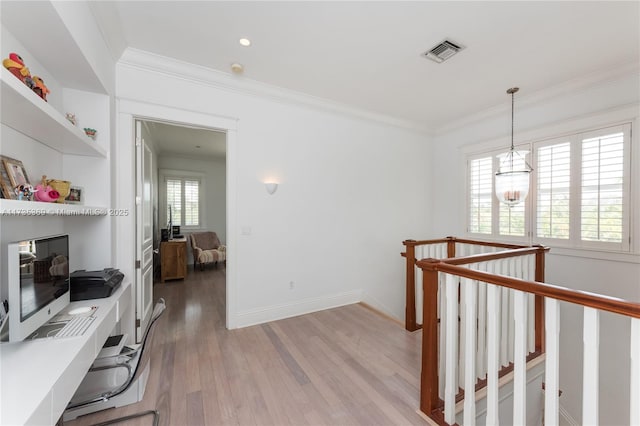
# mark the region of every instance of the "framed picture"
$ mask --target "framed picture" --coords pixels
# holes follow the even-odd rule
[[[70,204],[83,204],[84,196],[84,188],[82,187],[76,186],[72,186],[71,185],[69,194],[65,199],[65,203]]]
[[[22,162],[20,161],[6,156],[0,155],[0,159],[2,160],[2,167],[0,167],[0,188],[4,197],[8,199],[16,199],[17,197],[14,191],[16,186],[30,183],[26,170]]]

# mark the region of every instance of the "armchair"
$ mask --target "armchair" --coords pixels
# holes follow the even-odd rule
[[[220,244],[220,240],[215,232],[208,231],[206,232],[192,233],[190,236],[191,246],[193,251],[194,269],[198,263],[203,271],[205,264],[221,261],[226,262],[226,246]]]

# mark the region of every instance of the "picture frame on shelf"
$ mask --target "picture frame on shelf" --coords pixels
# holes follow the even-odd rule
[[[22,162],[16,159],[2,155],[0,155],[0,190],[2,193],[3,198],[15,200],[18,198],[14,190],[15,187],[20,184],[30,184],[29,178]]]
[[[11,187],[14,188],[20,185],[29,185],[30,183],[27,172],[22,162],[18,160],[7,157],[3,157],[2,160],[5,169],[11,184]]]
[[[65,204],[84,204],[84,187],[71,185],[69,195],[65,199]]]

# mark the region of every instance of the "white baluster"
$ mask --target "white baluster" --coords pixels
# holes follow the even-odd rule
[[[499,301],[500,293],[499,289],[496,285],[487,284],[487,407],[486,424],[495,426],[499,425],[499,416],[498,373],[500,366],[499,352],[500,340],[500,326],[499,322],[500,316],[500,305]]]
[[[464,426],[474,426],[476,418],[475,393],[475,385],[477,380],[475,367],[476,359],[475,351],[472,349],[476,347],[476,323],[477,313],[476,308],[478,288],[478,282],[464,278],[462,281],[462,294],[464,294],[464,304],[463,309],[465,317],[465,326],[466,332],[464,342],[466,348],[464,360],[464,388],[465,392],[464,407],[464,415],[463,422]]]
[[[631,338],[630,351],[631,355],[630,372],[630,425],[640,425],[640,404],[636,402],[640,400],[640,319],[632,318],[631,321]]]
[[[599,421],[598,399],[599,383],[599,311],[588,307],[584,307],[583,342],[584,342],[583,357],[583,410],[582,425],[598,425]]]
[[[514,409],[513,425],[526,425],[526,386],[527,382],[526,378],[527,334],[527,296],[523,291],[512,290],[513,298],[514,324],[515,325],[514,336]]]
[[[545,392],[544,415],[544,426],[557,426],[559,423],[559,345],[560,323],[559,302],[555,299],[549,298],[545,298],[545,346],[546,350],[545,371]]]
[[[507,366],[511,360],[508,354],[508,342],[511,342],[510,326],[512,315],[510,311],[511,302],[510,290],[507,288],[500,288],[501,298],[501,320],[500,325],[501,329],[500,336],[500,362],[502,366]],[[509,266],[508,260],[501,260],[498,261],[498,267],[497,274],[509,275],[508,264]]]
[[[478,317],[477,352],[477,362],[476,366],[478,379],[484,378],[486,374],[486,325],[487,309],[486,305],[487,295],[486,288],[487,290],[487,284],[483,282],[478,282]]]
[[[443,379],[445,376],[445,366],[446,362],[444,354],[445,354],[445,341],[447,318],[446,319],[445,292],[446,287],[445,278],[445,274],[441,273],[438,273],[438,308],[439,312],[438,317],[440,319],[439,332],[438,369],[438,375],[439,379],[438,382],[439,388],[438,390],[440,399],[444,399],[445,382]]]
[[[514,290],[504,289],[508,295],[508,322],[507,326],[508,334],[506,341],[507,352],[506,363],[502,363],[505,366],[514,361],[514,340],[515,332],[514,311]],[[516,262],[516,258],[508,258],[508,275],[512,277],[517,277],[518,275]]]
[[[447,423],[451,424],[455,424],[455,415],[456,395],[458,391],[457,370],[458,365],[457,361],[458,357],[457,351],[458,335],[457,331],[458,327],[458,277],[447,274],[445,291],[446,295],[446,341],[445,384],[445,397],[444,418]]]
[[[528,352],[531,353],[535,351],[535,326],[536,328],[535,319],[535,295],[529,294],[528,298],[529,300],[529,308],[528,312],[529,316],[529,323],[528,344]],[[535,255],[527,255],[524,263],[525,267],[525,272],[524,279],[531,281],[535,280],[535,272],[534,274],[535,266]]]
[[[459,278],[460,294],[459,309],[459,332],[458,365],[458,386],[464,389],[465,373],[465,354],[467,349],[465,340],[467,332],[466,325],[466,313],[464,308],[466,295],[464,290],[465,282],[463,278]],[[468,265],[464,266],[468,268]]]

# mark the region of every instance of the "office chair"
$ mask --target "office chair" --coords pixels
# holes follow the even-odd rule
[[[120,354],[108,357],[97,359],[89,370],[87,374],[65,410],[63,417],[64,421],[71,420],[79,416],[110,408],[119,407],[138,402],[142,400],[149,373],[150,358],[156,326],[159,318],[166,308],[165,301],[161,297],[154,307],[151,319],[140,345],[135,348],[124,347]],[[155,409],[104,422],[99,425],[105,425],[119,422],[136,417],[140,417],[152,414],[154,418],[153,425],[157,426],[159,419],[159,414]]]

